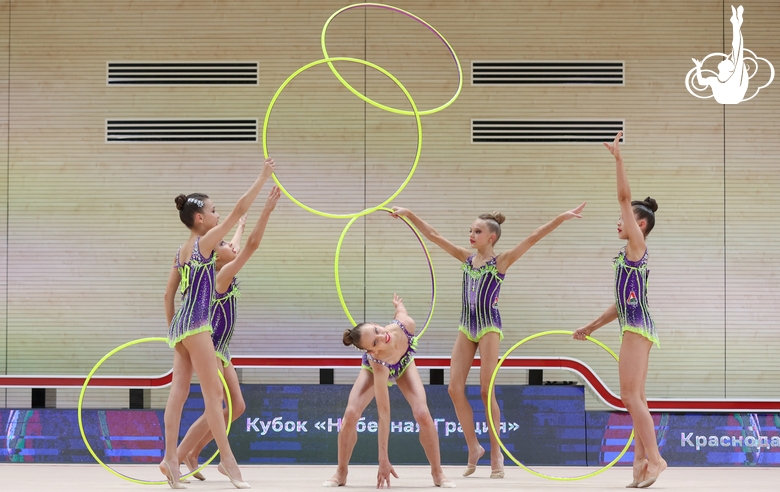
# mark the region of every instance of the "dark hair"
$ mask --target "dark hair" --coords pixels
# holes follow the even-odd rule
[[[478,218],[486,222],[491,233],[496,234],[496,238],[494,243],[500,239],[501,233],[501,229],[500,225],[505,221],[505,217],[502,213],[497,211],[493,211],[492,213],[479,215]]]
[[[209,198],[206,194],[198,193],[193,193],[189,195],[180,194],[175,199],[176,207],[179,212],[180,220],[190,229],[194,226],[194,215],[203,211],[205,200]]]
[[[640,201],[636,200],[631,202],[635,216],[636,215],[639,220],[645,220],[646,224],[644,231],[643,230],[645,237],[650,233],[654,226],[655,220],[655,213],[658,209],[658,205],[655,199],[648,197],[644,200]]]
[[[350,329],[344,330],[343,335],[343,343],[346,347],[352,345],[359,349],[363,349],[358,345],[361,335],[361,328],[368,323],[361,323]]]

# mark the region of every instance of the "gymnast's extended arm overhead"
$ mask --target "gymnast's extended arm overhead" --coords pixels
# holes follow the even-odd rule
[[[200,246],[201,252],[209,252],[213,250],[219,241],[221,241],[238,221],[249,209],[263,185],[268,179],[274,171],[274,163],[273,159],[269,158],[264,161],[261,173],[251,186],[238,201],[225,220],[208,231],[200,240]]]
[[[223,266],[217,274],[217,284],[218,291],[223,292],[229,284],[256,250],[258,249],[271,213],[274,209],[280,198],[281,194],[280,189],[274,186],[270,191],[265,205],[244,247],[240,249],[235,259]]]
[[[628,236],[628,242],[626,248],[626,253],[629,259],[640,259],[646,250],[645,236],[636,218],[632,203],[630,187],[620,151],[619,143],[623,133],[619,131],[612,144],[604,142],[605,146],[615,158],[617,186],[617,196],[621,211],[621,217],[623,222],[623,226]]]

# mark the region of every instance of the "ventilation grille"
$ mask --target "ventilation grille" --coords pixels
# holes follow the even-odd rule
[[[624,62],[590,62],[586,61],[566,62],[521,61],[507,62],[476,62],[472,62],[472,84],[492,85],[541,84],[547,85],[578,84],[618,85],[624,84]]]
[[[251,119],[243,119],[239,120],[107,120],[106,135],[108,142],[168,142],[191,141],[257,141],[257,120]]]
[[[472,120],[472,143],[597,143],[613,141],[618,131],[623,131],[624,122],[619,120],[615,121],[555,121],[533,120]]]
[[[179,85],[183,84],[192,85],[234,85],[241,84],[258,85],[258,62],[192,62],[188,63],[170,62],[158,62],[156,63],[108,63],[108,85]]]

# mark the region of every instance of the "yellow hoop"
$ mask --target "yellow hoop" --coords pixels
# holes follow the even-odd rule
[[[380,66],[364,60],[346,57],[334,57],[322,59],[309,63],[295,71],[285,80],[276,92],[269,103],[263,123],[262,140],[263,150],[265,159],[269,157],[267,137],[268,124],[271,112],[277,99],[285,87],[297,76],[304,71],[314,66],[335,61],[344,61],[361,64],[375,69],[389,78],[400,88],[411,104],[413,114],[416,120],[418,137],[417,142],[417,148],[413,164],[407,176],[401,185],[393,194],[378,205],[356,213],[346,214],[333,214],[317,210],[304,204],[291,195],[281,183],[275,173],[272,176],[277,186],[289,199],[302,208],[310,212],[327,218],[348,219],[369,214],[385,206],[398,196],[411,180],[420,159],[422,143],[422,126],[419,112],[411,95],[401,82]]]
[[[432,293],[431,305],[428,316],[422,329],[416,337],[419,339],[426,330],[431,321],[434,309],[437,291],[435,276],[431,256],[422,238],[420,233],[406,217],[399,216],[409,227],[416,236],[424,251],[428,262],[431,275]],[[340,283],[339,272],[339,260],[342,245],[348,230],[359,217],[353,217],[347,224],[343,230],[337,244],[334,262],[334,273],[337,292],[343,309],[348,319],[353,325],[357,324],[351,315],[346,305]],[[392,213],[392,209],[382,207],[377,209]]]
[[[557,477],[541,473],[529,468],[516,459],[512,453],[505,447],[494,425],[492,415],[492,399],[495,382],[498,371],[508,356],[516,349],[525,343],[536,338],[549,335],[567,335],[571,336],[574,332],[562,330],[552,330],[538,333],[525,338],[518,342],[509,349],[499,361],[492,375],[489,386],[487,399],[488,403],[487,408],[488,421],[491,431],[502,449],[507,456],[520,467],[536,476],[552,480],[563,481],[571,481],[580,480],[596,476],[610,468],[618,462],[625,454],[628,450],[632,442],[634,435],[633,429],[625,446],[618,456],[608,464],[594,472],[579,476],[571,477]],[[605,350],[618,362],[620,358],[608,347],[596,339],[586,335],[586,339],[596,344]]]
[[[167,481],[153,481],[136,479],[120,473],[110,467],[100,460],[90,445],[84,431],[82,419],[82,408],[84,395],[89,382],[100,366],[109,358],[118,352],[128,347],[147,342],[168,342],[168,338],[158,337],[151,337],[134,340],[126,343],[114,349],[101,358],[88,374],[82,386],[78,402],[77,411],[77,415],[80,433],[88,451],[101,466],[118,477],[131,482],[146,485],[164,485],[168,483]],[[220,371],[217,371],[222,381],[227,397],[229,416],[227,426],[227,433],[230,429],[232,420],[232,402],[230,392],[226,381]],[[182,476],[181,478],[187,478],[202,470],[215,459],[219,452],[218,450],[204,463],[198,468]]]

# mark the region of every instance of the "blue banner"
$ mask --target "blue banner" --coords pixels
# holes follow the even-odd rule
[[[504,444],[520,461],[529,466],[550,465],[600,466],[613,460],[623,448],[631,431],[631,419],[627,414],[614,412],[585,412],[582,386],[506,386],[497,388],[496,393],[501,411],[500,435]],[[231,446],[240,463],[276,463],[335,464],[337,457],[337,437],[351,385],[243,385],[242,390],[248,410],[233,423],[230,433]],[[775,414],[669,414],[654,414],[660,449],[670,466],[780,466],[780,416]],[[0,423],[5,431],[0,438],[0,460],[16,462],[56,462],[65,463],[94,462],[80,435],[75,410],[57,409],[7,410],[0,410]],[[161,460],[164,447],[163,410],[84,410],[83,417],[85,432],[94,451],[106,463],[155,463]],[[419,443],[418,429],[410,408],[396,386],[390,389],[391,410],[390,459],[395,464],[426,464],[427,460]],[[426,386],[428,405],[439,435],[443,464],[463,464],[466,456],[466,444],[445,386]],[[373,402],[366,410],[357,426],[358,440],[351,463],[377,463],[377,411]],[[475,429],[484,447],[489,447],[489,430],[479,387],[467,387],[467,395],[474,411]],[[182,416],[180,438],[204,410],[198,385],[193,387]],[[214,453],[216,447],[211,443],[202,454],[202,459]],[[620,463],[631,463],[633,456],[631,447]]]

